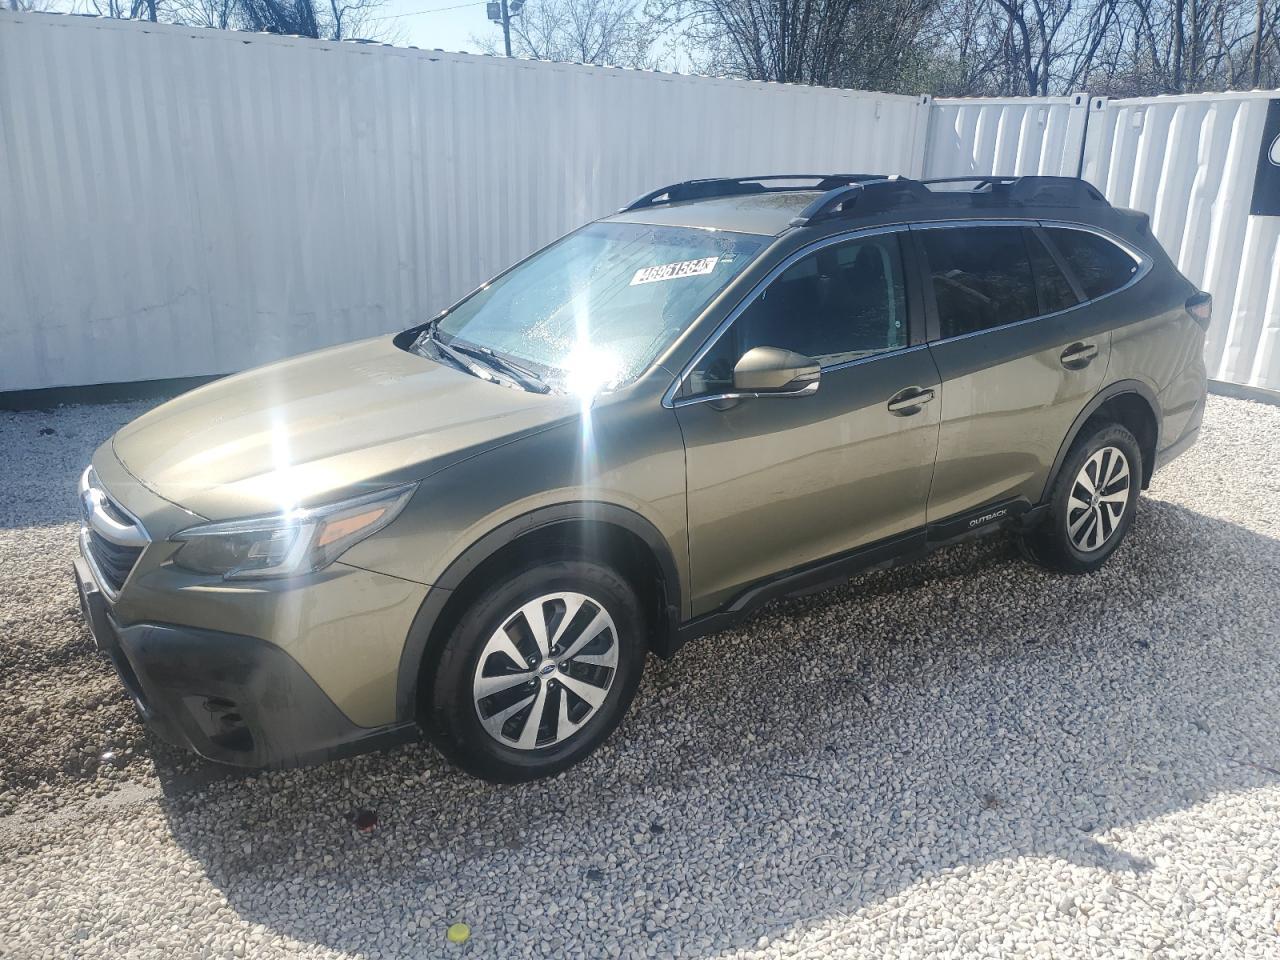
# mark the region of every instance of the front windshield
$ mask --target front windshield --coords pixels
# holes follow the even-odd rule
[[[551,385],[579,393],[616,387],[636,378],[763,246],[765,238],[720,231],[616,222],[593,223],[567,236],[487,285],[442,317],[431,332],[443,343],[475,355],[489,353],[524,366]]]

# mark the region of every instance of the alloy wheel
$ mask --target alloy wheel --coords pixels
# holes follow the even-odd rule
[[[602,604],[579,592],[560,592],[541,595],[512,612],[488,639],[475,669],[472,691],[476,712],[487,734],[506,747],[524,750],[542,749],[563,743],[591,719],[604,704],[617,672],[619,643],[615,622]]]
[[[1129,500],[1131,483],[1129,462],[1123,451],[1114,446],[1106,446],[1093,453],[1081,468],[1072,487],[1067,506],[1066,519],[1068,536],[1077,550],[1087,553],[1099,550],[1108,542],[1118,528]]]

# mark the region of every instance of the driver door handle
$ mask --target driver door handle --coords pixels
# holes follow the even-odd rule
[[[1095,344],[1080,342],[1076,342],[1067,347],[1060,356],[1060,360],[1063,367],[1073,370],[1084,369],[1098,355],[1098,349]]]
[[[931,401],[934,397],[934,390],[912,386],[901,390],[888,401],[887,408],[890,412],[898,416],[908,416],[919,412],[923,405]]]

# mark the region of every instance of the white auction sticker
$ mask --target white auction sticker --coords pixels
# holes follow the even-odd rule
[[[637,270],[629,285],[634,285],[676,279],[685,277],[711,274],[718,262],[719,256],[651,266]]]

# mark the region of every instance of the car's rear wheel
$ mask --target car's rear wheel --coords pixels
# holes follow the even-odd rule
[[[553,775],[582,759],[599,745],[620,722],[633,697],[642,672],[646,647],[644,624],[636,594],[619,574],[605,566],[576,559],[528,565],[479,595],[459,617],[442,650],[434,678],[431,725],[434,740],[454,763],[476,776],[499,782],[515,782]]]
[[[1107,423],[1089,431],[1073,444],[1050,493],[1048,514],[1040,525],[1019,535],[1020,548],[1029,559],[1054,570],[1079,573],[1097,570],[1118,547],[1132,525],[1141,488],[1142,466],[1141,451],[1132,433],[1123,424]]]

